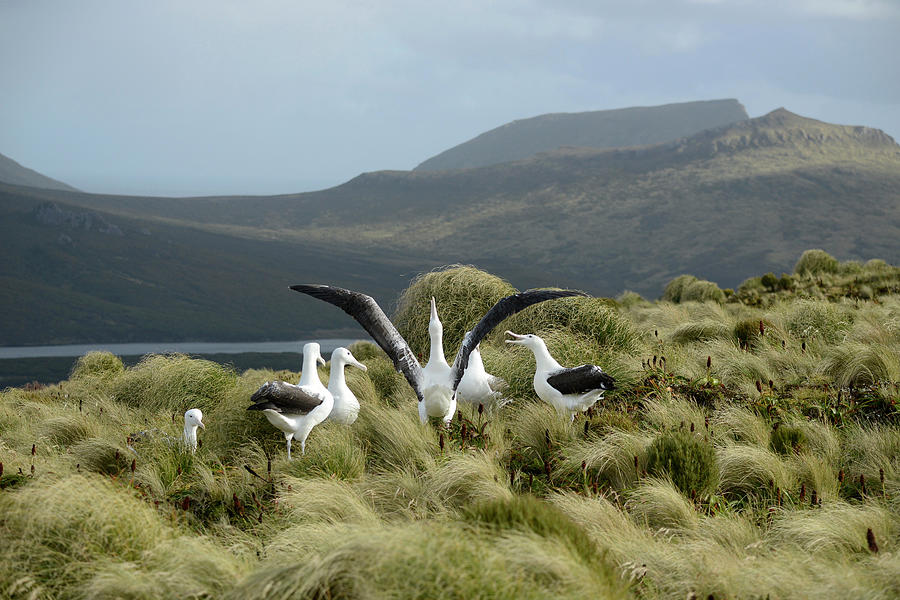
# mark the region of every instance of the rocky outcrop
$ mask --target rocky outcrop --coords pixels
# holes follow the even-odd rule
[[[71,229],[77,229],[111,235],[122,236],[122,231],[118,226],[109,222],[100,214],[95,212],[74,210],[63,208],[53,202],[45,202],[36,207],[33,212],[37,222],[43,225],[53,227],[63,227]]]

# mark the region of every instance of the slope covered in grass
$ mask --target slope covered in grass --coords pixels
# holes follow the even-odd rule
[[[358,420],[351,428],[326,422],[312,430],[306,455],[287,462],[283,437],[260,415],[246,412],[251,393],[266,379],[297,380],[296,371],[251,370],[243,372],[179,355],[149,356],[132,367],[105,353],[83,356],[65,382],[37,389],[6,388],[0,397],[0,595],[12,598],[362,598],[684,598],[688,597],[885,598],[900,595],[900,293],[887,291],[862,299],[846,287],[855,277],[895,286],[899,270],[884,264],[839,264],[833,273],[797,272],[792,290],[762,290],[752,299],[737,291],[725,301],[650,302],[625,294],[619,300],[565,299],[541,304],[513,318],[517,330],[540,332],[563,365],[597,362],[616,377],[619,387],[571,425],[533,395],[533,356],[493,335],[481,347],[487,370],[508,379],[511,402],[491,417],[465,405],[446,431],[418,424],[414,395],[383,354],[368,343],[353,346],[369,371],[348,371],[348,381],[363,405]],[[463,310],[509,291],[504,280],[466,267],[432,273],[411,285],[399,309],[412,332],[427,318],[430,294],[460,309],[445,331],[459,337],[481,315]],[[180,435],[183,410],[197,406],[205,410],[200,449],[193,455],[168,439]]]

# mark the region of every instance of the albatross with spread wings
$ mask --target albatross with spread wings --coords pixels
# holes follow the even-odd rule
[[[468,364],[470,354],[480,341],[501,321],[533,304],[557,298],[587,295],[582,292],[567,290],[531,290],[507,296],[496,303],[464,338],[452,365],[447,365],[445,360],[435,363],[435,350],[432,346],[431,358],[423,369],[406,342],[374,299],[367,295],[334,286],[310,284],[291,285],[294,290],[333,304],[354,318],[391,359],[396,369],[403,374],[418,398],[420,419],[424,422],[427,416],[439,417],[448,424],[455,412],[457,388]],[[439,356],[443,360],[443,350]]]

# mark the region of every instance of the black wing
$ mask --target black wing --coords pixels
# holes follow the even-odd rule
[[[494,327],[507,318],[534,304],[548,300],[573,296],[588,296],[583,292],[571,290],[529,290],[502,298],[491,308],[464,338],[452,365],[453,379],[453,391],[457,388],[467,366],[470,353]]]
[[[563,394],[582,394],[594,390],[615,390],[615,381],[613,377],[606,373],[598,366],[585,364],[574,368],[560,370],[548,376],[547,383]]]
[[[333,286],[309,284],[289,286],[294,290],[333,304],[354,318],[364,328],[391,359],[396,369],[403,374],[421,402],[423,398],[421,389],[422,369],[409,346],[373,298],[364,294]]]
[[[301,387],[281,381],[271,381],[264,383],[251,397],[251,401],[255,403],[247,410],[261,410],[270,409],[280,413],[295,414],[306,414],[321,404],[323,400],[321,396],[309,392]]]

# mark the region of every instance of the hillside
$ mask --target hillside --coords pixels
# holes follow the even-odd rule
[[[656,298],[673,277],[688,272],[730,288],[756,273],[790,271],[797,257],[807,248],[822,248],[842,260],[881,257],[893,264],[900,262],[900,147],[887,135],[875,129],[822,123],[780,109],[764,116],[661,144],[629,149],[562,149],[517,162],[465,170],[367,173],[327,191],[271,197],[141,198],[2,187],[3,233],[15,255],[4,263],[4,292],[0,307],[15,317],[3,324],[6,343],[42,343],[86,335],[108,341],[167,339],[288,339],[308,330],[353,327],[352,320],[335,312],[295,315],[296,301],[283,287],[303,280],[335,283],[371,292],[382,301],[391,301],[414,274],[447,263],[471,263],[499,274],[520,288],[551,285],[576,287],[600,295],[616,295],[626,288]],[[118,235],[36,224],[36,207],[47,202],[100,214],[123,232],[152,232]],[[60,333],[47,334],[47,314]],[[74,245],[59,243],[62,234],[73,239]]]
[[[29,186],[38,188],[77,191],[76,189],[66,184],[41,174],[33,170],[23,166],[17,162],[1,154],[0,155],[0,182],[15,185]]]
[[[323,329],[340,329],[324,306],[301,311],[288,285],[301,281],[322,280],[362,287],[386,303],[393,299],[394,294],[423,263],[375,253],[363,255],[348,248],[337,257],[311,243],[268,242],[201,231],[191,227],[137,218],[125,218],[41,198],[42,191],[0,185],[0,233],[4,238],[5,258],[0,263],[0,304],[4,317],[0,326],[0,345],[162,340],[244,341],[251,340],[286,340],[321,334]]]
[[[552,151],[562,147],[606,148],[640,146],[664,142],[691,135],[703,130],[748,119],[747,111],[736,99],[680,103],[649,107],[640,107],[576,113],[553,113],[511,122],[489,131],[426,160],[416,167],[416,171],[431,171],[480,167],[523,159],[542,152]]]

